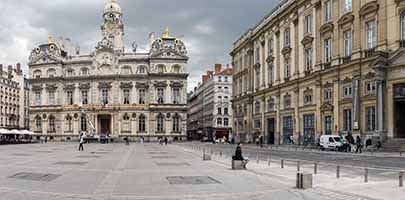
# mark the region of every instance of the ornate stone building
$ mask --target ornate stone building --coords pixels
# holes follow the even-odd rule
[[[18,63],[15,68],[10,64],[7,69],[4,69],[2,64],[0,64],[0,124],[0,128],[11,129],[28,129],[27,116],[28,118],[28,108],[27,103],[29,99],[27,95],[28,90],[25,77],[23,76],[21,65]]]
[[[201,139],[205,137],[210,140],[226,137],[228,139],[232,137],[232,106],[231,102],[232,92],[232,69],[228,66],[223,70],[221,64],[215,64],[215,71],[208,70],[206,75],[202,75],[202,82],[195,89],[188,99],[188,116],[189,114],[188,123],[188,134],[190,139]]]
[[[128,136],[134,138],[144,137],[153,140],[159,137],[166,137],[176,139],[186,138],[187,107],[187,80],[186,65],[188,61],[187,52],[183,41],[170,36],[168,30],[160,37],[156,38],[151,34],[151,50],[147,53],[139,53],[135,51],[137,46],[134,42],[132,52],[126,52],[123,40],[124,32],[123,15],[120,6],[112,0],[105,5],[101,30],[102,38],[91,55],[79,55],[79,49],[74,56],[66,46],[53,42],[51,37],[49,42],[34,49],[29,57],[29,66],[32,101],[30,105],[30,114],[31,130],[51,139],[72,139],[84,130],[89,135],[99,135],[110,134],[114,137]]]
[[[393,138],[405,138],[405,100],[405,1],[393,0],[284,0],[254,27],[250,29],[235,42],[231,54],[234,64],[234,131],[241,136],[242,141],[252,140],[261,135],[265,136],[266,143],[273,144],[287,143],[290,136],[299,144],[313,144],[323,134],[360,135],[363,139],[382,140]]]

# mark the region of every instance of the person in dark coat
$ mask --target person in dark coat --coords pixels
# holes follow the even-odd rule
[[[360,137],[358,135],[356,138],[356,152],[354,153],[362,153],[362,142]]]
[[[169,144],[168,143],[168,138],[166,137],[165,136],[164,141],[165,145]]]
[[[245,160],[242,155],[242,152],[241,145],[239,142],[236,148],[235,153],[235,155],[231,158],[234,160],[238,160],[242,161]]]

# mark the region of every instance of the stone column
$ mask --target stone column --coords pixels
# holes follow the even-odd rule
[[[377,104],[376,112],[377,118],[377,130],[381,137],[384,130],[384,99],[385,93],[384,95],[385,88],[385,84],[383,80],[377,80],[377,100],[376,98]]]
[[[275,56],[274,56],[276,59],[276,63],[275,67],[276,66],[274,70],[275,70],[276,75],[276,79],[275,81],[277,85],[280,81],[280,56],[281,58],[280,53],[280,33],[278,30],[275,35],[276,35],[275,40]]]
[[[359,130],[360,128],[360,89],[360,76],[359,74],[355,74],[353,78],[353,117],[353,130]]]

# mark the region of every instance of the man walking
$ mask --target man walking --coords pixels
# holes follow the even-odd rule
[[[168,141],[167,136],[166,138],[165,136],[164,141],[164,142],[167,147]]]
[[[82,133],[80,137],[79,148],[78,150],[80,151],[84,151],[83,142],[84,144],[84,133]]]
[[[355,154],[356,153],[362,153],[362,142],[360,137],[358,135],[356,138],[356,146],[357,146]]]

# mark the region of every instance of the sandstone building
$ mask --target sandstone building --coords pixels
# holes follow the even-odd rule
[[[48,43],[39,46],[32,51],[29,60],[29,68],[31,88],[30,118],[31,130],[50,139],[61,139],[68,140],[77,137],[81,132],[85,132],[89,135],[110,135],[117,138],[121,137],[144,138],[154,140],[159,137],[166,137],[174,139],[181,139],[186,137],[187,105],[187,80],[186,65],[188,61],[186,48],[182,40],[169,35],[168,29],[161,37],[155,38],[153,33],[150,37],[150,51],[146,53],[137,52],[137,46],[134,42],[132,52],[127,52],[124,46],[124,27],[122,10],[115,0],[109,0],[104,9],[101,30],[102,39],[97,45],[95,51],[87,55],[79,55],[79,50],[72,54],[64,44],[60,44],[50,39]]]
[[[314,144],[322,134],[338,134],[345,135],[349,133],[371,139],[384,141],[393,138],[405,138],[405,1],[395,0],[284,0],[256,25],[245,33],[235,42],[231,54],[234,66],[233,98],[234,114],[234,130],[241,141],[250,141],[261,135],[265,136],[265,142],[271,144],[287,144],[291,135],[298,144]]]

